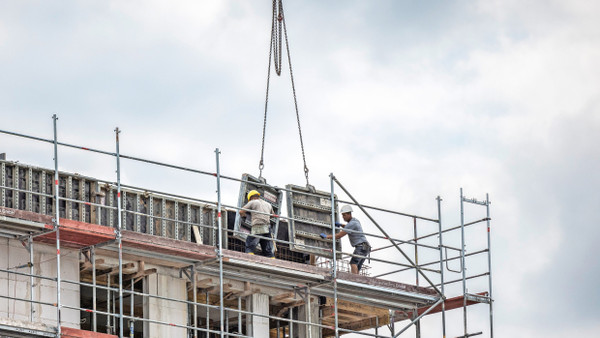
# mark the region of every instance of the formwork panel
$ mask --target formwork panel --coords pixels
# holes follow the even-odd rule
[[[54,181],[53,177],[53,173],[49,172],[44,172],[45,180],[44,179],[45,190],[46,194],[54,196],[54,187],[53,183]],[[49,197],[45,197],[45,205],[46,215],[51,215],[54,213],[55,207],[53,202],[53,198]]]
[[[14,167],[10,165],[6,165],[5,170],[4,176],[5,180],[4,186],[7,187],[14,187],[13,181],[13,177]],[[9,189],[6,189],[4,195],[4,206],[11,208],[13,208],[13,190]]]
[[[188,240],[189,228],[190,226],[188,222],[188,212],[187,212],[189,205],[184,203],[178,202],[176,212],[176,219],[181,222],[176,222],[175,233],[176,231],[176,239],[181,240]]]
[[[127,191],[122,191],[122,197],[124,202],[125,220],[124,224],[126,230],[136,231],[135,223],[137,216],[132,212],[137,212],[137,205],[138,195]]]
[[[283,191],[271,186],[265,186],[262,184],[266,184],[266,180],[257,178],[249,174],[243,174],[238,199],[238,207],[241,208],[248,202],[247,195],[251,190],[257,190],[260,194],[260,199],[261,199],[269,203],[273,208],[273,212],[277,215],[281,215],[281,207],[283,199]],[[234,231],[231,237],[245,241],[251,229],[251,213],[246,213],[246,217],[243,219],[237,211],[234,226]],[[271,217],[271,232],[277,235],[279,223],[279,218],[275,218]]]
[[[27,187],[28,194],[27,192],[26,209],[28,211],[32,211],[32,201],[33,203],[32,195],[33,187],[32,168],[28,166],[27,171],[27,177],[26,181]]]
[[[139,195],[139,212],[146,215],[150,215],[151,214],[149,206],[150,206],[150,200],[149,196],[145,195]],[[146,216],[139,216],[139,232],[144,233],[150,233],[150,217]]]
[[[18,205],[19,205],[18,209],[23,210],[28,210],[27,199],[28,201],[26,190],[28,190],[28,184],[27,180],[28,174],[28,168],[23,167],[19,167],[18,171],[19,173],[18,187],[20,191],[18,193],[18,201],[19,201]]]
[[[216,231],[215,228],[215,223],[216,225],[215,218],[216,212],[212,209],[208,207],[202,207],[202,213],[201,222],[203,226],[201,228],[202,236],[202,244],[207,244],[214,243],[214,239]]]
[[[30,199],[31,207],[30,211],[37,213],[42,213],[41,209],[41,205],[42,197],[34,193],[41,193],[42,189],[42,180],[43,174],[38,170],[32,170],[30,167],[30,189],[33,193],[32,192]]]
[[[305,253],[328,257],[332,257],[332,252],[333,246],[331,240],[325,240],[320,237],[320,233],[331,234],[331,226],[332,222],[331,215],[331,194],[327,192],[314,190],[299,186],[293,185],[286,185],[286,192],[288,215],[291,219],[289,222],[289,230],[291,245],[289,250]],[[341,252],[341,240],[336,240],[336,249]],[[337,201],[334,207],[335,213],[335,217],[334,221],[337,221]],[[337,257],[342,257],[339,253]]]
[[[77,178],[70,177],[70,194],[69,198],[74,199],[80,199],[81,191],[81,183]],[[81,215],[80,210],[80,203],[74,202],[69,202],[70,206],[70,215],[69,219],[81,221],[80,220]]]
[[[66,197],[67,185],[67,177],[60,175],[59,176],[59,187],[58,185],[59,193],[59,197],[64,198]],[[64,199],[60,199],[62,200],[59,200],[59,217],[63,218],[67,218],[66,213],[67,211],[66,202]]]
[[[111,186],[110,189],[109,200],[110,204],[113,208],[112,207],[109,211],[110,216],[109,225],[112,227],[117,227],[118,221],[118,209],[117,211],[118,203],[118,193],[116,188]]]
[[[2,187],[5,187],[6,185],[6,165],[5,163],[1,163],[0,182]],[[6,190],[3,188],[1,190],[0,188],[1,202],[0,206],[6,206],[5,203],[6,196],[5,193]]]
[[[19,189],[19,170],[18,166],[14,165],[16,166],[13,169],[13,187],[17,189]],[[19,194],[18,190],[13,190],[13,201],[12,201],[14,209],[19,209],[20,204],[19,201]]]
[[[47,194],[46,181],[46,175],[45,171],[41,170],[40,171],[40,190],[42,194]],[[46,206],[47,202],[46,203],[47,199],[45,196],[40,196],[40,213],[42,214],[46,214],[46,210],[47,210]]]
[[[92,191],[91,182],[88,180],[84,180],[83,191],[83,201],[87,202],[91,202],[92,200]],[[83,215],[82,221],[86,222],[91,223],[91,205],[82,203],[82,207],[81,211]]]
[[[0,194],[3,206],[53,216],[55,207],[54,196],[58,187],[59,203],[59,217],[111,227],[115,227],[118,222],[117,199],[117,188],[114,184],[73,173],[59,172],[58,185],[54,184],[55,170],[41,168],[1,160]],[[126,188],[121,190],[123,229],[186,241],[195,241],[198,236],[198,243],[209,245],[218,245],[217,220],[217,209],[215,205],[201,203],[183,198],[177,198],[159,193],[152,193],[139,189]],[[223,213],[223,229],[226,229],[227,215]],[[223,243],[226,245],[228,238],[225,230]],[[197,227],[197,236],[192,229],[194,223]]]
[[[108,186],[100,186],[99,199],[98,203],[102,205],[109,206],[110,206],[109,197],[109,190]],[[97,224],[108,226],[109,224],[109,208],[101,207],[99,209],[99,223]]]
[[[157,217],[162,217],[162,199],[154,197],[152,197],[152,210],[153,214],[152,223],[151,234],[159,236],[161,235],[162,223],[160,218]]]
[[[171,220],[176,219],[176,207],[177,201],[165,200],[165,207],[166,215],[165,217],[169,220],[165,220],[165,231],[162,236],[174,239],[176,238],[175,222]]]
[[[140,194],[136,194],[135,201],[134,200],[135,206],[135,208],[138,213],[138,214],[135,215],[135,231],[137,232],[141,232],[141,222],[142,216],[139,214],[141,211],[141,198]]]
[[[193,235],[191,241],[198,243],[203,243],[203,227],[199,226],[202,222],[202,206],[192,205],[190,208],[190,221],[192,224],[192,231]]]

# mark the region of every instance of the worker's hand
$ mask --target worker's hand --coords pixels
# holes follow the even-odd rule
[[[335,222],[335,226],[338,227],[342,227],[343,225],[343,224],[339,222]]]
[[[328,236],[324,233],[321,233],[320,236],[321,238],[326,239],[327,237]]]

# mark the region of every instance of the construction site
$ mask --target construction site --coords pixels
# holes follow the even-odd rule
[[[10,337],[230,337],[333,337],[351,333],[374,337],[398,337],[414,325],[419,336],[419,325],[424,315],[441,314],[441,336],[445,336],[445,312],[460,308],[464,316],[464,337],[479,334],[467,329],[467,308],[472,305],[489,306],[489,326],[492,333],[491,263],[489,201],[461,196],[461,217],[463,204],[477,205],[485,211],[487,217],[467,221],[462,217],[459,226],[447,227],[440,220],[361,204],[332,173],[330,192],[294,185],[278,188],[245,173],[241,179],[219,175],[219,149],[215,151],[216,172],[201,171],[124,155],[118,152],[109,152],[1,130],[3,134],[54,144],[55,169],[41,168],[8,160],[2,154],[0,228],[2,237],[0,269],[0,335]],[[214,176],[217,193],[216,203],[121,184],[119,166],[121,159]],[[317,233],[337,231],[338,207],[342,203],[351,205],[362,212],[379,232],[364,234],[370,239],[385,239],[389,244],[373,248],[368,267],[363,267],[360,274],[349,274],[350,250],[341,247],[341,241],[324,241]],[[249,223],[238,217],[247,192],[255,189],[274,207],[277,217],[271,218],[277,259],[244,253],[244,241],[249,232]],[[113,156],[117,164],[117,180],[110,182],[57,170],[60,146]],[[375,210],[408,219],[414,223],[414,238],[392,238],[371,215]],[[465,227],[486,227],[487,238],[481,238],[484,249],[465,254]],[[220,185],[223,180],[240,182],[240,198],[237,204],[220,201]],[[466,275],[465,258],[474,255],[488,256],[488,271],[475,275]],[[467,283],[478,278],[488,279],[490,287],[467,294]],[[461,235],[461,246],[448,246],[443,240],[453,232]],[[449,297],[445,290],[452,284],[462,284],[463,293]],[[389,272],[372,276],[378,265],[389,266]],[[438,230],[427,233],[416,229],[432,225]],[[442,199],[437,196],[437,205],[431,205],[440,214]],[[421,258],[432,254],[439,259],[424,262]],[[456,271],[447,264],[452,261],[460,262]],[[399,252],[404,259],[388,260]],[[283,209],[284,194],[287,201],[287,214]],[[456,280],[447,278],[452,273],[460,275]],[[347,196],[348,200],[339,199],[337,193]]]
[[[57,113],[52,116],[53,139],[30,135],[27,130],[0,130],[14,144],[21,142],[52,145],[53,168],[20,162],[19,154],[0,154],[0,337],[220,337],[291,338],[424,336],[424,326],[435,327],[435,337],[494,336],[490,199],[487,193],[476,198],[461,190],[445,199],[460,199],[460,220],[442,221],[443,197],[432,196],[427,216],[363,203],[347,182],[342,182],[331,172],[328,187],[314,187],[309,182],[284,16],[281,1],[273,1],[271,41],[259,175],[240,173],[235,177],[222,174],[220,149],[214,150],[214,165],[201,169],[120,153],[120,128],[114,130],[114,150],[99,149],[93,144],[70,144],[62,141]],[[270,185],[262,175],[271,64],[279,76],[284,45],[287,52],[306,184]],[[125,162],[208,178],[213,182],[197,189],[216,193],[211,198],[203,199],[133,185],[122,178],[121,162]],[[59,170],[63,150],[105,157],[115,164],[109,180],[89,176],[84,172]],[[368,255],[358,255],[335,234],[352,237],[354,231],[343,227],[354,216],[362,222],[362,233],[367,239]],[[246,206],[253,196],[271,207],[267,236],[255,233],[253,219],[262,213]],[[239,185],[238,200],[222,200],[224,183]],[[469,309],[486,312],[485,320],[469,320]],[[395,235],[397,226],[413,233],[409,237]],[[261,243],[249,252],[248,240],[254,238]],[[274,257],[269,256],[266,243],[272,245]]]

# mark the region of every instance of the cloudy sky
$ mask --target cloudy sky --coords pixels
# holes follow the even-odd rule
[[[496,336],[501,337],[594,337],[600,329],[600,265],[595,249],[600,238],[599,194],[600,72],[600,3],[589,1],[289,1],[284,4],[307,162],[312,185],[328,191],[330,171],[362,202],[436,218],[435,196],[443,197],[442,214],[446,227],[460,224],[459,188],[463,188],[466,196],[482,199],[489,193],[491,204]],[[58,130],[61,141],[110,151],[114,149],[114,127],[121,128],[121,152],[214,172],[214,148],[220,148],[222,173],[237,177],[246,172],[258,175],[270,31],[270,1],[0,1],[0,129],[48,138],[52,137],[52,113],[59,115]],[[272,78],[265,155],[265,176],[273,185],[304,184],[300,147],[286,62],[282,77]],[[123,183],[214,199],[214,179],[123,162]],[[51,146],[0,134],[0,149],[11,160],[52,168]],[[114,160],[61,148],[60,169],[114,180]],[[472,306],[470,329],[489,335],[486,306]],[[391,221],[383,226],[396,237],[410,236],[410,222]],[[236,183],[225,183],[225,203],[235,204],[238,187]],[[424,330],[430,336],[441,336],[435,317]],[[482,208],[468,208],[465,220],[482,218]],[[485,232],[474,233],[473,251],[485,238]],[[448,336],[461,335],[462,327],[450,324]],[[486,285],[479,283],[468,291],[477,292]],[[450,315],[460,324],[462,311]],[[368,232],[376,229],[364,221]]]

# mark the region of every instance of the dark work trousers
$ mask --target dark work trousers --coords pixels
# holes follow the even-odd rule
[[[353,253],[354,255],[358,255],[366,257],[370,255],[371,248],[369,244],[370,243],[364,242],[355,246],[355,249]],[[359,271],[360,271],[365,260],[365,258],[353,257],[352,257],[350,261],[350,264],[356,264]]]
[[[270,239],[272,234],[268,233],[263,234],[256,234],[267,238],[260,238],[253,236],[249,234],[246,240],[245,247],[245,253],[254,253],[259,241],[262,249],[262,255],[268,257],[274,257],[273,248],[273,241]]]

